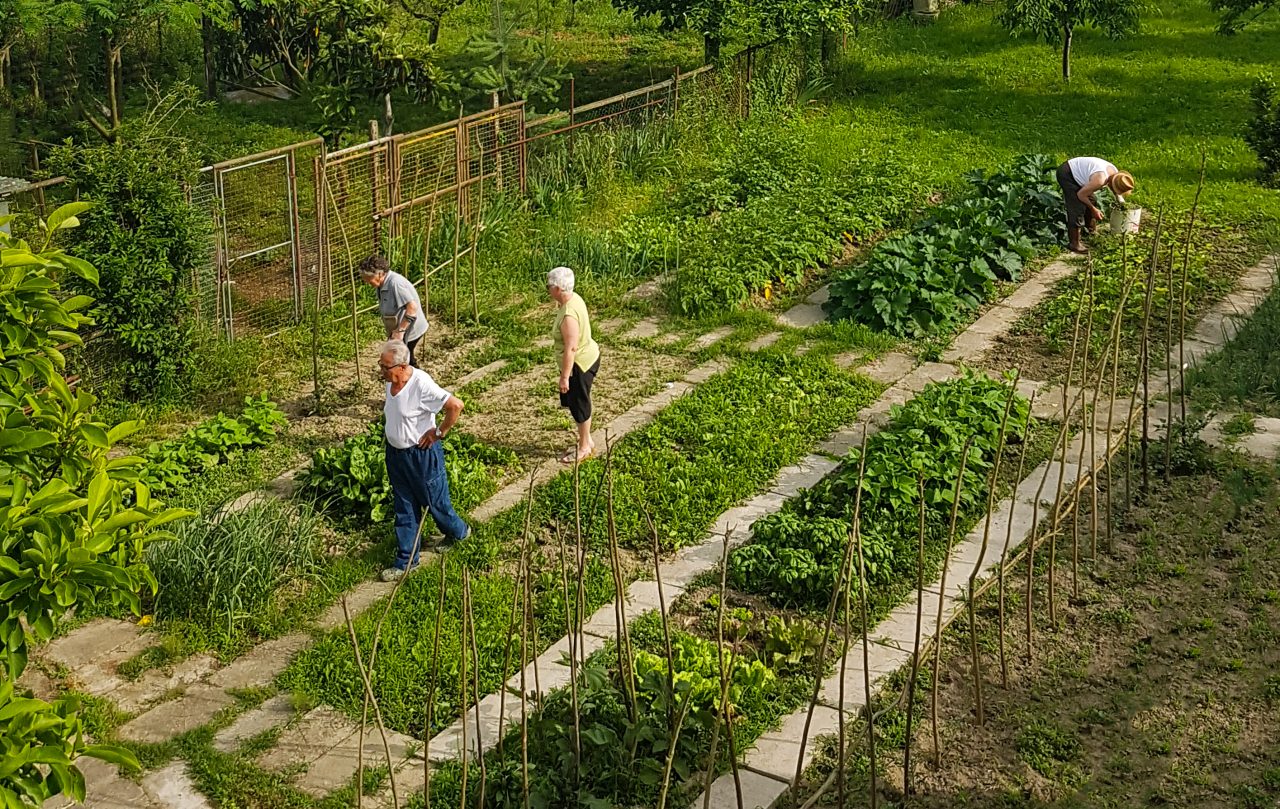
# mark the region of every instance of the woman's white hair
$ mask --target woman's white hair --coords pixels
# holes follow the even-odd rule
[[[406,343],[400,340],[388,340],[383,343],[381,347],[380,356],[391,354],[394,365],[408,365],[410,358],[409,350]]]
[[[572,269],[564,266],[558,266],[548,272],[547,279],[547,284],[558,288],[568,294],[572,294],[574,290],[575,277]]]

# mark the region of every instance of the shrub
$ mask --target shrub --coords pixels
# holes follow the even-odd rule
[[[49,167],[73,181],[81,197],[95,204],[73,241],[77,252],[98,267],[100,276],[94,315],[101,327],[111,334],[124,352],[118,371],[125,395],[147,399],[173,398],[180,392],[183,363],[191,348],[189,318],[186,310],[189,298],[188,279],[199,264],[207,259],[207,219],[184,198],[183,183],[192,179],[199,166],[182,140],[142,132],[123,136],[117,143],[89,147],[66,145],[52,150]]]
[[[284,586],[317,573],[322,561],[320,534],[322,522],[318,514],[308,507],[295,507],[275,499],[263,499],[238,512],[186,522],[178,528],[175,539],[150,545],[146,558],[159,586],[154,610],[159,618],[192,620],[212,633],[231,632],[236,625],[246,624],[251,626]]]
[[[237,419],[220,413],[189,430],[178,439],[152,444],[144,454],[146,479],[154,492],[163,493],[188,484],[202,473],[243,451],[268,445],[287,421],[283,413],[265,397],[246,397],[244,411]]]
[[[852,319],[895,335],[917,337],[952,330],[994,292],[997,280],[1017,281],[1025,263],[1043,247],[1061,242],[1062,226],[1058,212],[1061,199],[1048,175],[1054,162],[1045,155],[1022,157],[1011,169],[987,177],[978,172],[967,177],[972,190],[952,203],[936,207],[908,233],[881,242],[866,262],[838,274],[831,287],[831,299],[824,307],[837,319]]]
[[[972,438],[961,494],[960,515],[975,518],[985,505],[989,474],[997,449],[999,430],[1009,392],[1008,385],[968,371],[961,379],[930,385],[908,404],[894,408],[889,427],[868,439],[860,522],[869,588],[880,589],[899,584],[916,566],[921,475],[923,479],[928,538],[935,548],[946,538],[950,510],[965,441]],[[817,609],[826,604],[837,583],[839,569],[848,545],[858,479],[860,453],[856,449],[831,476],[787,503],[783,509],[754,523],[754,542],[732,552],[729,574],[737,588],[766,595],[777,603]],[[1019,395],[1010,414],[1007,442],[1023,440],[1029,419],[1029,404]]]
[[[385,463],[385,444],[383,423],[380,418],[363,433],[352,437],[338,447],[317,451],[310,466],[299,475],[299,496],[319,502],[324,509],[337,516],[363,518],[374,524],[385,521],[393,512],[392,490]],[[466,510],[476,506],[496,490],[497,481],[519,462],[513,452],[483,444],[468,434],[456,433],[445,440],[443,445],[452,501],[457,509]]]
[[[1270,73],[1265,73],[1255,81],[1250,91],[1253,117],[1248,123],[1244,139],[1258,156],[1261,163],[1261,180],[1265,185],[1280,186],[1280,94]]]

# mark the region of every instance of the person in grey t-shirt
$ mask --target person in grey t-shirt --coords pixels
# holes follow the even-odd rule
[[[417,368],[415,350],[417,344],[428,329],[428,323],[423,311],[418,293],[414,285],[402,275],[391,270],[386,258],[376,254],[368,257],[361,264],[359,269],[362,279],[377,289],[379,312],[384,324],[387,340],[401,340],[409,347],[409,364]]]

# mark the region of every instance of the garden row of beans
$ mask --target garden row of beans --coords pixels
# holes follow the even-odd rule
[[[666,625],[655,610],[633,620],[625,634],[588,658],[573,687],[555,689],[529,717],[526,730],[517,726],[480,762],[451,762],[434,772],[431,797],[451,805],[462,799],[463,782],[473,799],[482,789],[488,805],[519,805],[527,788],[533,805],[650,806],[667,793],[666,805],[685,805],[702,789],[708,769],[726,772],[733,751],[740,752],[811,696],[823,634],[819,622],[832,596],[849,540],[860,467],[863,471],[861,526],[867,560],[867,581],[850,587],[866,586],[872,625],[908,596],[917,578],[921,513],[925,523],[925,578],[933,578],[947,553],[952,499],[964,466],[956,531],[963,534],[981,517],[991,491],[1012,484],[1019,454],[1037,464],[1053,440],[1030,419],[1028,402],[1000,381],[968,372],[958,379],[930,385],[906,405],[895,407],[888,427],[868,439],[865,466],[859,449],[853,450],[831,474],[753,525],[753,540],[732,552],[723,591],[718,571],[700,578],[672,607]],[[992,480],[996,456],[1003,451],[1007,460],[999,480]],[[725,701],[732,720],[732,745],[724,732]],[[529,764],[528,781],[521,774],[526,756]]]

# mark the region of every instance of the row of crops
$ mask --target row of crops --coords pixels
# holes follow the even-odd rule
[[[626,633],[580,663],[575,683],[538,701],[524,728],[516,728],[482,760],[437,767],[431,785],[433,800],[460,800],[462,790],[487,796],[487,805],[519,805],[527,789],[536,805],[652,805],[700,790],[706,771],[722,771],[767,728],[806,701],[818,671],[818,613],[826,611],[846,549],[860,468],[868,592],[876,618],[891,610],[912,588],[920,563],[931,577],[946,552],[951,502],[962,467],[960,528],[978,519],[990,493],[995,456],[1025,452],[1034,432],[1025,399],[1011,397],[1007,383],[968,373],[960,379],[930,386],[906,406],[896,408],[888,427],[870,439],[865,462],[853,451],[829,477],[754,525],[754,540],[731,554],[723,597],[711,573],[675,605],[669,622],[652,612],[632,620]],[[569,472],[536,491],[528,513],[522,507],[479,527],[474,538],[406,581],[386,617],[377,605],[355,624],[365,661],[381,625],[372,689],[388,726],[424,739],[438,732],[509,678],[578,619],[612,599],[619,584],[651,575],[653,554],[700,543],[713,520],[729,506],[756,492],[818,438],[847,422],[880,391],[875,385],[820,358],[764,353],[743,361],[660,414],[652,426],[620,441],[611,459],[584,463],[576,488]],[[359,717],[364,697],[355,656],[346,629],[325,637],[297,659],[279,683]],[[803,396],[809,411],[777,424],[780,403]],[[925,556],[916,554],[921,513],[927,527]],[[776,432],[778,440],[759,441],[766,428]]]

